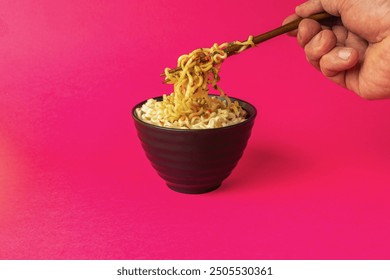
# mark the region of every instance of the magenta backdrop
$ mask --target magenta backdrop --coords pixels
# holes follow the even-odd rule
[[[174,67],[178,56],[200,47],[209,47],[215,42],[242,40],[251,34],[258,34],[280,25],[284,17],[292,13],[299,1],[238,1],[170,1],[4,0],[0,2],[0,258],[5,259],[390,259],[390,171],[390,101],[365,101],[325,79],[308,65],[294,38],[282,36],[229,59],[224,64],[221,73],[221,85],[228,94],[252,102],[259,112],[248,146],[239,164],[220,189],[204,195],[185,195],[171,191],[158,176],[146,158],[137,137],[130,114],[131,108],[144,99],[171,92],[171,87],[163,84],[159,75],[166,66]]]

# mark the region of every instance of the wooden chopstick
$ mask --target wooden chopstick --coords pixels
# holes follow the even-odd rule
[[[278,36],[292,31],[298,28],[299,24],[304,18],[300,18],[281,26],[277,28],[262,34],[258,35],[253,38],[253,41],[255,45],[273,38]],[[331,15],[325,12],[314,14],[306,18],[315,20],[325,25],[333,25],[337,17]],[[234,42],[224,49],[228,56],[231,56],[237,54],[237,51],[243,46],[239,44],[234,44]],[[179,71],[181,68],[178,67],[170,70],[169,72],[172,73]],[[165,73],[163,73],[159,76],[165,76]],[[252,46],[249,45],[247,49],[248,49]]]

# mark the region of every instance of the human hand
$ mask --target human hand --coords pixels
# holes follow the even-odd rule
[[[354,92],[365,99],[375,99],[390,98],[390,0],[310,0],[296,7],[295,14],[286,18],[284,24],[289,22],[299,17],[307,17],[312,14],[325,11],[342,19],[330,29],[311,19],[303,19],[296,31],[290,34],[296,36],[299,43],[304,49],[308,62],[323,73],[328,78],[338,84]]]

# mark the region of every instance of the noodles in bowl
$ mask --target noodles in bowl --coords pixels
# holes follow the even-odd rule
[[[247,112],[240,107],[239,107],[238,103],[229,106],[225,100],[222,100],[215,96],[208,96],[209,103],[195,101],[193,107],[197,108],[197,112],[193,112],[179,115],[174,113],[170,110],[170,105],[169,96],[163,96],[162,102],[155,99],[149,99],[142,107],[137,110],[137,116],[144,121],[151,124],[170,128],[187,129],[202,129],[223,127],[239,123],[246,119]],[[212,109],[207,109],[210,105]]]
[[[187,55],[180,56],[177,63],[178,68],[173,70],[168,68],[164,70],[165,79],[165,83],[174,85],[174,91],[169,95],[163,95],[161,102],[151,98],[140,108],[136,111],[138,118],[143,121],[155,125],[165,127],[185,129],[199,129],[223,127],[239,123],[245,120],[247,112],[241,107],[237,101],[233,102],[231,100],[218,85],[219,77],[219,71],[222,63],[228,54],[224,51],[229,44],[225,43],[220,45],[215,44],[210,48],[203,48],[197,49]],[[234,44],[241,44],[242,46],[238,53],[244,50],[249,46],[254,46],[253,38],[251,35],[246,43],[234,42]],[[219,97],[210,95],[209,91],[211,87],[219,92]]]

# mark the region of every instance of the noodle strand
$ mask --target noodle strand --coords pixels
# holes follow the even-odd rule
[[[164,95],[161,101],[150,99],[140,108],[136,110],[138,117],[145,122],[159,126],[186,129],[198,129],[222,127],[239,123],[245,120],[247,114],[237,101],[233,102],[230,99],[217,84],[220,79],[219,72],[222,63],[229,55],[223,50],[230,45],[226,43],[219,45],[215,43],[211,48],[202,48],[194,50],[189,54],[181,55],[178,59],[177,66],[182,70],[172,72],[170,68],[165,68],[164,73],[166,78],[165,83],[174,85],[174,91],[169,95]],[[248,40],[244,42],[237,41],[233,43],[241,46],[238,52],[254,46],[253,36],[249,36]],[[209,88],[213,88],[219,92],[219,96],[209,95]]]

